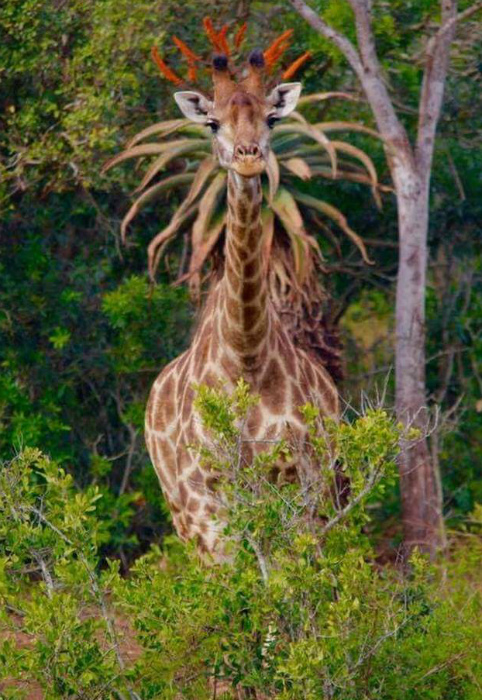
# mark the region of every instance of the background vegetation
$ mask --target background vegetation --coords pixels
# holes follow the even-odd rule
[[[78,601],[68,584],[110,559],[109,570],[126,606],[135,593],[117,577],[116,560],[122,572],[153,544],[161,545],[171,527],[142,438],[143,411],[149,386],[162,366],[186,347],[197,312],[183,288],[170,286],[183,252],[182,240],[172,246],[159,270],[157,286],[149,288],[145,245],[169,220],[182,198],[174,191],[141,212],[124,247],[120,244],[120,225],[139,177],[128,164],[101,176],[100,171],[107,158],[119,152],[136,132],[156,121],[177,116],[169,88],[148,56],[154,42],[176,68],[178,59],[168,38],[174,32],[200,53],[206,53],[206,39],[199,29],[206,13],[227,21],[249,17],[248,44],[262,46],[288,26],[295,27],[295,41],[287,62],[309,48],[314,56],[302,75],[305,91],[340,90],[356,93],[359,87],[337,51],[313,32],[282,2],[185,2],[181,23],[177,1],[4,0],[0,14],[0,363],[0,450],[6,464],[26,447],[40,449],[48,459],[31,452],[20,458],[24,474],[51,471],[55,486],[60,467],[69,476],[67,501],[78,504],[75,518],[87,512],[86,569],[60,541],[52,561],[65,561],[66,596],[50,603],[72,637],[72,649],[87,642],[96,669],[110,678],[119,673],[116,663],[92,642],[91,620],[79,622],[84,606],[100,604],[91,581]],[[431,403],[440,418],[431,438],[432,453],[441,468],[447,524],[460,530],[481,497],[482,427],[480,196],[481,147],[481,56],[476,21],[467,23],[455,43],[433,167],[427,319],[428,381]],[[396,215],[392,196],[383,194],[383,210],[378,212],[365,185],[323,181],[302,184],[303,190],[335,205],[364,239],[375,265],[368,267],[351,243],[326,231],[318,239],[326,259],[323,282],[332,297],[330,313],[342,325],[346,379],[340,389],[353,414],[360,408],[360,391],[373,398],[384,387],[387,405],[392,404],[393,310],[397,254]],[[397,106],[408,129],[413,129],[420,78],[420,28],[431,28],[437,2],[375,2],[378,47],[388,81],[404,99]],[[400,537],[396,481],[390,480],[383,496],[367,505],[372,519],[365,527],[380,559],[392,558]],[[333,100],[311,109],[316,120],[351,120],[374,126],[367,105]],[[351,133],[346,140],[365,149],[376,163],[380,181],[389,184],[384,154],[377,140]],[[312,659],[310,650],[301,646],[286,655],[269,682],[279,689],[283,673],[296,680],[296,654]],[[350,35],[351,15],[345,2],[319,2],[329,20]],[[69,689],[48,678],[41,681],[53,697],[103,697],[102,690]],[[477,675],[471,666],[456,695],[453,684],[418,696],[475,698],[467,689]],[[421,642],[409,637],[393,652],[420,661]],[[417,668],[415,679],[462,651],[457,647]],[[374,691],[367,679],[363,697],[413,697],[396,689]],[[149,557],[137,565],[154,585],[160,575]],[[30,604],[49,614],[45,587],[34,594]],[[197,605],[194,562],[188,577],[193,606]],[[43,577],[38,559],[29,574],[21,563],[22,576]],[[143,697],[169,697],[162,688],[143,690]],[[432,635],[439,639],[438,618],[429,617]],[[354,551],[365,552],[370,542],[354,542]],[[301,697],[294,685],[285,697]],[[474,555],[465,555],[464,576]],[[333,697],[353,697],[353,688]],[[42,541],[34,550],[54,545]],[[41,653],[32,664],[43,665]]]

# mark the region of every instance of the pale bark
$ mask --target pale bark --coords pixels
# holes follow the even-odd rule
[[[441,25],[435,35],[428,41],[425,54],[425,67],[421,90],[416,144],[412,147],[405,129],[399,119],[388,91],[378,59],[371,19],[371,0],[348,0],[354,12],[357,37],[357,47],[330,26],[303,0],[288,0],[298,13],[317,31],[341,50],[360,81],[385,144],[386,153],[397,197],[399,232],[399,260],[396,302],[396,406],[398,418],[407,425],[413,425],[425,432],[427,421],[425,373],[425,298],[430,177],[436,131],[441,109],[450,51],[458,20],[465,19],[482,8],[482,3],[477,3],[457,16],[457,0],[441,0]],[[400,462],[401,488],[405,541],[409,550],[415,545],[433,554],[444,544],[442,497],[426,440],[423,436],[415,445],[402,444]]]
[[[428,200],[428,181],[419,177],[416,172],[398,168],[396,173],[398,200],[399,238],[399,259],[396,300],[396,407],[399,420],[420,430],[421,436],[416,442],[402,444],[399,463],[405,544],[409,552],[414,546],[433,552],[443,543],[442,503],[433,464],[425,436],[429,422],[426,404],[425,361],[425,295],[427,256]]]

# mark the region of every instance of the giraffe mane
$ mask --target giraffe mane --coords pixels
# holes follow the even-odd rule
[[[315,259],[303,283],[297,284],[292,272],[293,268],[292,254],[280,241],[279,237],[274,237],[273,258],[268,268],[268,284],[269,294],[274,306],[283,322],[284,327],[297,347],[301,348],[323,365],[337,383],[343,379],[344,375],[341,352],[342,348],[338,327],[331,310],[331,298],[321,281],[319,261]],[[281,284],[276,271],[276,266],[282,266],[284,273],[288,275],[288,283]]]

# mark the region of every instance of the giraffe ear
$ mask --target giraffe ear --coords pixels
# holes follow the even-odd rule
[[[280,119],[289,115],[296,107],[302,88],[302,84],[298,82],[293,83],[283,83],[274,88],[267,99],[268,104],[274,111],[269,115],[277,119]]]
[[[185,117],[196,123],[206,124],[208,112],[212,109],[213,103],[201,94],[194,91],[182,91],[174,93],[174,98]]]

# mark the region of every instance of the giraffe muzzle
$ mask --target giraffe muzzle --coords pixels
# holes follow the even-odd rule
[[[247,145],[243,144],[238,144],[235,146],[232,164],[232,168],[241,175],[248,177],[260,174],[265,170],[266,164],[260,147],[255,143]]]

